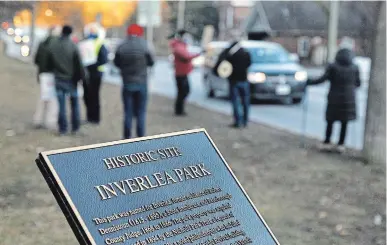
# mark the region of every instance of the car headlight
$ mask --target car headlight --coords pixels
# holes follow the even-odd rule
[[[22,35],[22,31],[23,33],[22,29],[18,28],[17,27],[14,31],[15,35],[19,35],[18,36]]]
[[[22,38],[22,42],[25,43],[29,43],[30,39],[29,36],[23,36]]]
[[[7,30],[7,34],[11,36],[14,35],[15,32],[13,28],[8,28]]]
[[[256,72],[258,73],[248,73],[248,80],[252,83],[261,83],[265,82],[266,78],[266,75],[265,74],[261,72]]]
[[[294,76],[295,80],[298,81],[306,81],[308,77],[308,76],[306,71],[298,71],[300,72],[296,72]]]
[[[14,42],[19,43],[22,41],[22,37],[18,36],[15,36],[14,38]]]
[[[30,52],[30,48],[26,45],[23,45],[21,48],[21,54],[24,58],[25,57],[29,56]]]

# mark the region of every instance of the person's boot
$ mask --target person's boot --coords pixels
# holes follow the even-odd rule
[[[185,112],[175,112],[175,115],[178,116],[183,116],[181,117],[187,116],[187,113]]]
[[[236,123],[233,123],[228,126],[231,128],[236,128],[237,129],[242,128],[241,125],[240,125]]]
[[[33,124],[33,129],[37,130],[44,129],[45,129],[45,126],[41,124]]]
[[[318,147],[319,150],[327,151],[332,150],[333,147],[331,143],[329,142],[322,142]]]
[[[341,144],[337,145],[336,148],[337,152],[342,153],[344,153],[346,150],[345,146]]]

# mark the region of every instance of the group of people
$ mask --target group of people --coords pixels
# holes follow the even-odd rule
[[[356,89],[361,86],[360,76],[358,67],[354,62],[354,52],[346,47],[338,49],[334,62],[328,65],[324,73],[321,77],[314,79],[308,79],[305,86],[317,85],[329,80],[330,87],[327,99],[326,116],[325,114],[326,124],[326,129],[325,138],[320,147],[323,150],[336,150],[342,153],[345,149],[344,145],[347,132],[348,122],[356,119],[357,115],[356,110]],[[231,73],[228,77],[230,85],[230,97],[232,104],[234,120],[230,127],[239,128],[246,127],[248,122],[250,97],[250,85],[247,78],[248,69],[251,64],[249,52],[239,45],[241,43],[237,40],[221,53],[213,71],[216,75],[219,71],[222,60],[227,60],[233,68]],[[341,127],[340,136],[336,145],[331,145],[331,138],[334,122],[341,122]]]
[[[331,150],[335,149],[342,153],[345,150],[344,145],[347,132],[348,122],[355,120],[357,116],[356,109],[356,90],[361,84],[358,66],[354,62],[354,55],[353,51],[344,47],[337,52],[334,62],[328,65],[323,75],[319,78],[307,80],[306,86],[316,85],[327,81],[331,82],[327,100],[326,115],[326,128],[325,139],[319,147],[323,150]],[[229,47],[220,54],[212,72],[229,80],[230,96],[233,112],[233,122],[229,127],[236,128],[243,128],[247,127],[249,120],[250,96],[250,84],[248,80],[248,70],[251,64],[251,58],[249,52],[241,46],[241,42],[237,36],[235,36]],[[187,96],[189,91],[189,85],[187,76],[192,69],[190,61],[197,56],[188,54],[185,39],[185,32],[181,31],[177,37],[171,43],[172,48],[175,59],[177,94],[175,111],[177,115],[184,115],[184,100]],[[339,140],[336,145],[331,145],[331,138],[334,122],[341,122],[341,128]],[[226,76],[219,74],[222,72],[221,65],[226,60],[230,65],[230,70]]]
[[[68,133],[68,128],[66,108],[66,97],[70,97],[71,113],[71,133],[76,134],[79,130],[81,125],[79,99],[79,87],[82,82],[84,104],[86,108],[86,116],[85,123],[96,125],[101,122],[100,89],[105,65],[108,61],[108,52],[103,40],[100,36],[100,27],[96,25],[85,28],[85,39],[80,41],[78,45],[71,39],[72,27],[65,24],[61,30],[58,26],[50,28],[48,37],[40,44],[35,56],[35,63],[38,68],[38,81],[41,85],[41,93],[34,118],[34,123],[37,128],[46,127],[53,129],[58,125],[59,135],[64,135]],[[143,28],[137,25],[131,25],[127,30],[127,39],[117,48],[114,63],[121,71],[123,82],[122,97],[124,108],[124,128],[123,138],[131,138],[131,126],[133,117],[137,118],[137,137],[145,136],[145,125],[147,94],[147,67],[153,66],[154,60],[147,43],[143,37]],[[78,47],[85,40],[92,46],[91,52],[94,52],[95,60],[84,62],[83,54]],[[50,88],[54,93],[46,93]]]
[[[55,82],[56,99],[59,105],[59,112],[56,113],[53,99],[46,100],[42,98],[39,102],[35,119],[35,125],[40,126],[42,122],[42,107],[47,111],[47,124],[52,128],[57,121],[60,135],[67,133],[68,128],[66,117],[66,96],[70,97],[72,113],[72,132],[76,133],[80,127],[80,117],[77,85],[82,80],[84,93],[84,100],[86,108],[86,123],[97,124],[101,121],[99,95],[104,65],[107,61],[107,50],[102,39],[98,37],[98,30],[92,30],[87,33],[86,39],[93,40],[97,58],[95,63],[84,67],[77,45],[69,38],[73,29],[69,26],[64,26],[60,35],[57,28],[51,28],[49,37],[41,43],[35,58],[35,62],[39,69],[39,82],[51,77]],[[148,75],[148,68],[153,66],[155,61],[149,45],[143,37],[144,31],[141,26],[134,24],[128,27],[126,39],[119,45],[115,53],[114,64],[120,69],[123,83],[122,92],[122,99],[124,111],[123,138],[132,138],[132,120],[136,118],[136,137],[145,136],[146,114],[148,91],[147,87]],[[353,62],[354,55],[351,50],[343,48],[339,50],[333,63],[327,66],[324,75],[317,79],[309,79],[305,85],[314,85],[330,80],[330,88],[326,113],[327,128],[326,129],[326,137],[321,147],[327,149],[332,147],[330,140],[334,121],[341,121],[341,128],[340,139],[337,145],[338,150],[343,149],[348,121],[356,120],[356,106],[355,91],[360,85],[359,69]],[[219,75],[222,64],[225,60],[230,64],[231,70],[227,77],[230,87],[230,95],[233,111],[233,122],[230,126],[234,128],[246,128],[249,121],[250,93],[250,84],[248,80],[248,69],[251,64],[250,53],[242,47],[240,40],[235,39],[220,55],[213,69],[214,73]],[[181,30],[174,34],[170,41],[170,45],[174,58],[175,75],[177,94],[174,106],[175,116],[186,116],[185,102],[190,90],[189,81],[189,75],[193,69],[192,60],[201,54],[191,54],[188,50],[189,35],[187,31]]]

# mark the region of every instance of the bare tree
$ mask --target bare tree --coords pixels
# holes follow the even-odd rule
[[[366,161],[370,163],[386,164],[386,1],[380,1],[378,8],[378,18],[374,34],[372,57],[372,65],[369,85],[367,107],[363,154]]]

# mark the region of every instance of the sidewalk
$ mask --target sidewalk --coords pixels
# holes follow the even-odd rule
[[[189,116],[185,118],[175,118],[172,111],[173,101],[151,94],[149,103],[147,135],[151,135],[201,127],[206,128],[274,233],[282,244],[293,245],[313,244],[317,245],[334,244],[352,245],[385,244],[385,166],[365,166],[353,156],[328,155],[320,153],[313,149],[305,150],[299,147],[300,137],[256,124],[250,124],[247,130],[231,130],[226,126],[231,122],[229,117],[189,105],[187,109]],[[16,244],[64,245],[77,243],[73,234],[36,166],[34,160],[38,151],[117,140],[121,138],[122,124],[122,109],[120,87],[104,84],[102,88],[102,124],[98,127],[82,127],[83,136],[69,137],[57,137],[52,132],[32,130],[30,124],[38,93],[35,70],[30,65],[0,56],[0,166],[0,232],[1,244],[7,245]]]

